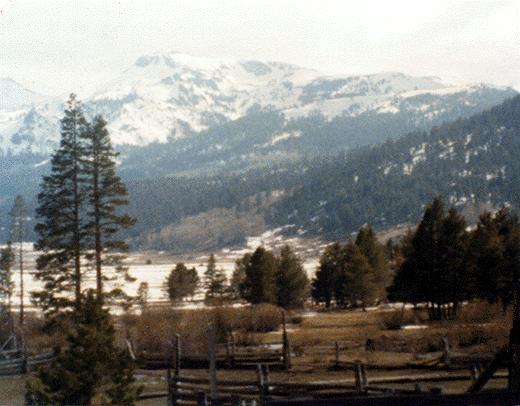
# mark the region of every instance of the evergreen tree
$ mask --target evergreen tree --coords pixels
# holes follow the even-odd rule
[[[342,250],[341,246],[337,241],[335,243],[328,245],[320,257],[320,264],[314,278],[313,277],[311,292],[313,299],[318,303],[325,303],[326,308],[330,308],[334,293],[337,283],[339,270],[342,265]]]
[[[502,208],[493,215],[486,213],[480,216],[480,220],[475,231],[472,233],[469,251],[469,261],[471,267],[474,290],[474,295],[492,302],[500,301],[505,310],[513,301],[514,292],[513,288],[520,276],[520,225],[517,217],[509,213],[507,209]]]
[[[349,242],[344,248],[344,253],[343,257],[344,265],[344,271],[340,281],[343,292],[341,300],[353,306],[361,305],[364,310],[367,305],[372,303],[376,297],[373,268],[372,268],[368,259],[361,250],[355,243]]]
[[[141,307],[141,311],[144,312],[147,306],[149,297],[149,286],[148,282],[141,282],[139,285],[137,292],[137,301],[138,303]]]
[[[235,261],[235,267],[230,281],[229,290],[230,295],[234,299],[238,299],[242,297],[241,287],[245,281],[246,275],[245,269],[252,255],[248,253],[241,258],[240,258]]]
[[[277,262],[275,256],[264,248],[260,247],[255,250],[245,268],[245,272],[246,276],[241,288],[244,299],[253,304],[264,303],[276,303],[276,282]]]
[[[12,308],[11,303],[15,285],[13,279],[13,274],[12,269],[14,262],[15,255],[10,242],[8,242],[6,247],[2,248],[0,251],[0,332],[4,329],[1,327],[5,324],[6,330],[12,331],[12,313],[11,315]]]
[[[211,288],[216,275],[217,271],[216,259],[213,253],[211,253],[208,259],[207,265],[204,274],[204,288],[206,293],[206,297],[212,297],[212,295]]]
[[[374,280],[374,296],[380,301],[386,299],[386,290],[390,283],[389,265],[384,246],[377,240],[375,232],[370,225],[366,225],[359,230],[356,238],[355,243],[368,260],[373,272]]]
[[[463,301],[469,299],[469,287],[470,283],[469,274],[467,267],[467,258],[468,236],[466,229],[465,219],[459,214],[455,208],[450,208],[447,215],[442,221],[438,243],[438,249],[439,255],[437,263],[437,282],[433,288],[436,302],[448,305],[448,314],[443,314],[443,318],[452,318],[456,316],[458,305]]]
[[[520,225],[518,217],[512,214],[506,208],[502,208],[494,215],[494,221],[497,226],[498,233],[502,243],[503,249],[503,260],[500,269],[498,284],[498,295],[504,308],[513,303],[514,297],[514,289],[520,279]]]
[[[407,303],[411,303],[415,305],[421,302],[421,298],[419,293],[421,288],[421,282],[414,266],[414,259],[412,254],[413,250],[413,246],[412,242],[415,234],[410,230],[406,234],[399,243],[395,261],[395,275],[392,284],[388,289],[388,299],[392,301],[401,301]]]
[[[206,293],[206,299],[210,299],[217,298],[222,299],[226,293],[228,289],[227,284],[227,279],[224,270],[221,268],[217,268],[213,276],[211,283],[207,292]]]
[[[113,266],[117,272],[124,275],[125,281],[129,281],[128,269],[122,265],[124,254],[128,249],[127,245],[122,239],[118,238],[118,232],[135,224],[135,219],[126,214],[119,213],[121,207],[128,204],[126,186],[116,174],[116,160],[118,153],[114,152],[106,125],[107,124],[101,116],[96,116],[88,130],[81,133],[84,143],[83,171],[85,175],[85,197],[88,202],[87,215],[88,221],[83,226],[83,234],[88,237],[85,245],[94,252],[94,263],[96,275],[96,290],[98,298],[102,300],[104,295],[103,282],[107,278],[102,269],[104,265]]]
[[[81,222],[84,196],[83,186],[84,178],[81,167],[84,154],[84,146],[80,135],[86,131],[87,124],[76,96],[72,94],[67,103],[67,108],[61,121],[61,138],[59,147],[52,157],[50,175],[44,176],[38,199],[37,215],[40,220],[35,229],[39,236],[36,249],[43,252],[37,259],[37,271],[34,276],[42,283],[42,290],[33,293],[34,300],[40,304],[46,313],[73,305],[79,310],[82,294],[82,276],[81,261],[84,232]],[[67,295],[72,293],[74,298],[73,303]]]
[[[214,254],[211,254],[208,260],[207,266],[206,270],[204,274],[204,281],[205,293],[206,299],[210,300],[217,297],[222,298],[226,292],[227,288],[226,285],[227,279],[224,272],[221,268],[217,268],[216,261]]]
[[[59,346],[55,348],[56,356],[48,366],[41,367],[37,374],[27,382],[28,393],[37,404],[89,405],[95,401],[100,404],[125,405],[134,405],[141,388],[134,385],[133,371],[134,367],[133,362],[125,350],[117,348],[114,344],[114,327],[107,310],[103,309],[99,300],[90,292],[80,303],[80,307],[74,310],[71,318],[74,322],[68,329],[65,349]]]
[[[13,206],[10,212],[11,220],[11,239],[18,244],[19,283],[20,297],[19,322],[22,327],[24,323],[24,272],[23,249],[23,241],[25,237],[27,216],[27,208],[24,200],[21,195],[17,195]]]
[[[291,249],[287,244],[282,249],[279,257],[276,277],[277,291],[277,304],[286,309],[304,306],[303,305],[308,296],[308,291],[309,281],[300,259]]]
[[[180,301],[187,297],[194,295],[199,283],[199,278],[195,268],[188,269],[183,262],[176,264],[176,267],[171,271],[166,280],[165,285],[168,296],[171,302],[175,302]]]
[[[503,263],[504,249],[501,239],[499,235],[497,225],[493,220],[491,213],[487,212],[481,215],[479,221],[475,230],[471,233],[470,238],[468,254],[468,260],[472,282],[470,286],[471,291],[474,297],[481,298],[493,303],[499,301],[499,285],[501,269],[501,264]]]

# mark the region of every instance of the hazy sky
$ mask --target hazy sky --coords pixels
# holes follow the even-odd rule
[[[140,55],[175,50],[200,56],[284,61],[318,69],[326,73],[370,73],[386,71],[398,71],[419,75],[434,75],[454,81],[483,81],[520,88],[520,1],[438,1],[366,1],[308,1],[258,0],[156,1],[36,0],[32,1],[0,0],[0,77],[12,77],[31,89],[48,94],[79,92],[93,83],[110,79],[134,62]]]

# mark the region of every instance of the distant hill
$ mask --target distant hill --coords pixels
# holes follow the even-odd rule
[[[142,181],[129,183],[134,197],[132,207],[135,215],[146,220],[144,224],[138,225],[133,236],[135,244],[143,246],[157,246],[174,249],[166,231],[164,241],[160,238],[161,230],[173,230],[184,221],[181,230],[189,229],[186,221],[193,215],[193,223],[210,225],[210,217],[204,222],[203,215],[218,207],[236,211],[236,219],[243,219],[244,213],[262,214],[265,227],[289,226],[285,230],[303,235],[319,235],[329,238],[342,238],[357,230],[363,223],[371,223],[380,229],[418,220],[424,205],[437,195],[443,195],[448,202],[475,216],[482,207],[492,208],[505,204],[517,210],[520,206],[520,99],[518,96],[496,107],[479,114],[434,128],[429,132],[415,132],[380,145],[362,148],[332,156],[228,176],[197,178],[163,178],[150,182]],[[232,218],[228,217],[228,224],[231,229]]]

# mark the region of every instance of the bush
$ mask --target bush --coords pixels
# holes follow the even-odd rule
[[[240,325],[240,329],[249,332],[253,332],[262,333],[274,331],[278,329],[282,323],[282,313],[279,307],[269,304],[260,304],[247,307],[241,309],[242,313]]]
[[[424,322],[426,319],[424,315],[420,311],[416,310],[408,309],[401,310],[396,310],[387,312],[383,312],[379,314],[380,321],[382,329],[391,330],[397,330],[403,327],[403,326],[416,324]]]

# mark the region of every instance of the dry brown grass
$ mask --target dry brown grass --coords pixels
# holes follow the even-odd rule
[[[121,318],[124,329],[128,330],[136,346],[139,351],[158,352],[171,351],[173,341],[177,333],[181,336],[183,350],[187,353],[203,353],[207,347],[208,323],[214,323],[216,330],[218,342],[226,342],[230,333],[234,332],[237,345],[254,344],[260,342],[259,333],[265,333],[278,329],[282,321],[281,311],[278,307],[271,305],[258,305],[236,308],[223,306],[209,309],[185,310],[166,308],[150,308],[141,315],[129,315]]]

